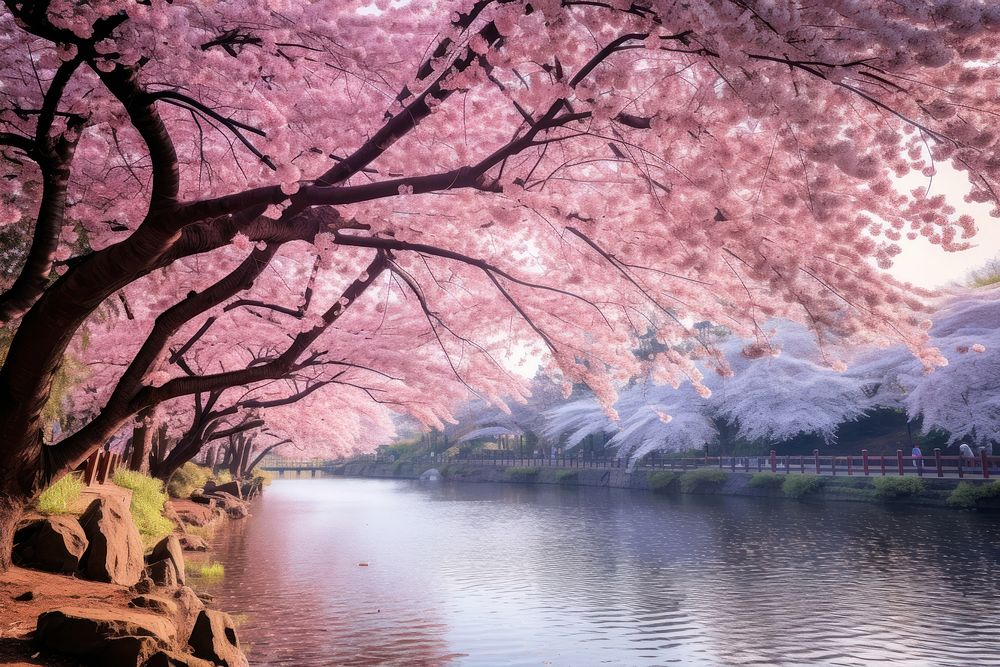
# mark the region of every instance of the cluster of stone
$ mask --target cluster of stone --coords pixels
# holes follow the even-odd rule
[[[54,516],[34,520],[19,529],[15,538],[15,561],[24,566],[128,587],[135,595],[127,609],[106,609],[64,607],[47,611],[39,615],[34,639],[42,651],[72,656],[86,663],[108,667],[246,667],[248,663],[240,647],[233,619],[225,613],[205,608],[202,598],[186,585],[184,551],[207,549],[204,541],[194,535],[170,535],[155,545],[148,556],[144,556],[143,543],[127,506],[117,498],[103,497],[94,500],[78,519],[70,516]],[[234,504],[225,492],[214,492],[208,497],[230,516],[245,515],[245,502],[236,497]]]

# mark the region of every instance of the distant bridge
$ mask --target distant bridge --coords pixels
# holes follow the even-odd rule
[[[836,456],[821,456],[818,449],[811,455],[778,455],[774,452],[764,456],[729,456],[681,457],[649,456],[632,468],[640,471],[663,470],[685,471],[701,468],[713,468],[737,472],[771,472],[783,474],[809,474],[829,476],[895,476],[990,479],[991,475],[1000,475],[1000,457],[988,456],[985,450],[970,460],[959,456],[944,456],[938,448],[922,459],[903,455],[903,450],[897,450],[895,455],[870,455],[865,449],[858,455]],[[625,460],[578,455],[549,457],[524,456],[516,451],[488,451],[469,456],[447,457],[441,455],[427,456],[401,462],[430,468],[451,464],[465,464],[522,467],[547,467],[585,469],[618,469],[626,467]],[[346,465],[368,463],[397,463],[394,459],[373,454],[337,460],[268,458],[261,464],[262,469],[283,475],[288,472],[318,474],[343,474]]]

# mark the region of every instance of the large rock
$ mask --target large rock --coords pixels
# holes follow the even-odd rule
[[[214,667],[213,663],[196,657],[190,654],[171,651],[160,651],[151,657],[146,663],[144,667]]]
[[[156,585],[146,572],[145,570],[144,570],[139,581],[131,587],[131,591],[138,594],[150,594],[156,587]]]
[[[178,604],[173,600],[159,595],[149,594],[142,594],[135,597],[130,601],[129,606],[144,609],[159,614],[170,617],[175,617],[178,612]]]
[[[179,536],[178,540],[183,552],[184,551],[194,551],[203,552],[208,550],[208,544],[205,539],[199,536],[191,534],[186,534]]]
[[[158,586],[171,588],[178,585],[175,567],[172,560],[168,559],[164,559],[148,565],[143,572]]]
[[[199,595],[192,589],[186,586],[181,586],[174,591],[172,601],[177,605],[177,612],[174,617],[180,639],[185,640],[191,636],[194,626],[201,612],[205,608],[205,604]]]
[[[242,490],[240,484],[234,480],[226,483],[217,485],[210,482],[206,484],[204,490],[206,494],[222,492],[235,496],[239,499],[243,498]]]
[[[169,535],[154,546],[148,559],[151,564],[163,560],[169,560],[175,571],[175,578],[177,582],[183,585],[185,582],[185,569],[183,551],[181,544],[177,537],[173,535]]]
[[[67,607],[42,613],[38,618],[34,641],[44,650],[69,655],[107,667],[136,667],[158,650],[171,647],[176,639],[176,629],[171,621],[157,614],[125,609],[94,609]]]
[[[34,521],[18,531],[15,537],[15,551],[14,555],[18,562],[28,567],[59,573],[70,573],[76,571],[87,549],[89,543],[82,527],[75,517],[67,516],[52,516]]]
[[[139,581],[144,567],[142,540],[129,511],[122,501],[106,497],[101,497],[93,501],[80,518],[80,523],[89,541],[89,546],[82,561],[82,571],[87,578],[131,587]]]
[[[214,491],[205,495],[215,501],[217,506],[221,508],[227,513],[230,518],[235,519],[244,518],[249,516],[249,507],[247,503],[234,495],[223,491]]]
[[[229,615],[222,612],[207,609],[201,611],[194,626],[189,642],[195,656],[208,660],[224,667],[248,667],[248,662],[240,649],[235,627],[232,619]]]
[[[205,526],[213,522],[217,517],[214,505],[214,501],[210,498],[198,495],[193,497],[189,500],[179,501],[170,501],[168,504],[180,518],[183,523],[189,524],[195,526]],[[202,498],[206,501],[203,503],[199,502]]]
[[[123,636],[110,639],[97,657],[93,663],[102,667],[144,667],[151,656],[163,649],[162,642],[148,636]]]

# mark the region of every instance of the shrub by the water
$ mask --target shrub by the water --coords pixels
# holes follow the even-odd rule
[[[577,470],[560,469],[556,471],[555,478],[558,483],[565,484],[574,484],[577,480],[579,475]]]
[[[512,467],[507,469],[505,473],[507,478],[511,481],[516,482],[532,482],[536,480],[540,472],[540,468]]]
[[[261,480],[261,486],[267,486],[271,484],[276,477],[275,472],[259,469],[255,473],[255,478]]]
[[[44,490],[37,499],[36,508],[41,514],[59,514],[66,513],[79,496],[85,485],[77,474],[68,474]]]
[[[680,483],[682,492],[687,493],[706,493],[715,491],[724,484],[727,478],[727,474],[721,470],[713,469],[699,469],[683,473],[680,478]]]
[[[678,489],[678,483],[680,475],[677,473],[669,471],[659,471],[650,474],[647,479],[650,490],[657,493],[675,493]]]
[[[979,500],[989,498],[1000,496],[1000,480],[985,484],[974,484],[966,482],[960,483],[952,492],[946,500],[947,504],[953,507],[964,509],[975,509]]]
[[[913,477],[878,477],[873,480],[876,497],[883,499],[894,499],[922,494],[925,488],[923,481],[919,478]]]
[[[747,485],[753,488],[768,489],[776,489],[782,487],[784,481],[787,476],[771,472],[760,472],[753,474]]]
[[[137,472],[126,470],[119,470],[114,474],[113,481],[116,485],[132,490],[132,498],[130,508],[133,519],[140,533],[147,542],[151,542],[172,532],[173,528],[172,522],[163,516],[164,505],[168,498],[164,490],[162,481]]]
[[[186,573],[191,576],[200,577],[207,580],[219,580],[223,578],[225,573],[223,564],[218,562],[196,563],[188,561],[185,565]]]
[[[184,499],[189,498],[196,489],[201,489],[212,476],[212,471],[208,468],[188,462],[175,471],[167,486],[167,492],[171,497]]]
[[[785,478],[782,484],[782,489],[784,494],[789,497],[799,499],[819,491],[822,485],[822,480],[819,476],[798,474],[799,475],[790,475]]]
[[[234,481],[233,475],[229,470],[225,469],[221,469],[215,473],[210,475],[213,480],[218,484],[224,484],[229,482]]]

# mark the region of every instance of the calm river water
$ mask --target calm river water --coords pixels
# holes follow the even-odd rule
[[[216,606],[244,615],[240,631],[254,665],[576,665],[1000,665],[1000,525],[995,516],[860,504],[809,505],[792,501],[712,497],[669,498],[617,489],[339,479],[277,480],[255,506],[253,519],[223,528],[215,537],[212,557],[226,565],[222,582],[198,585],[216,595]]]

